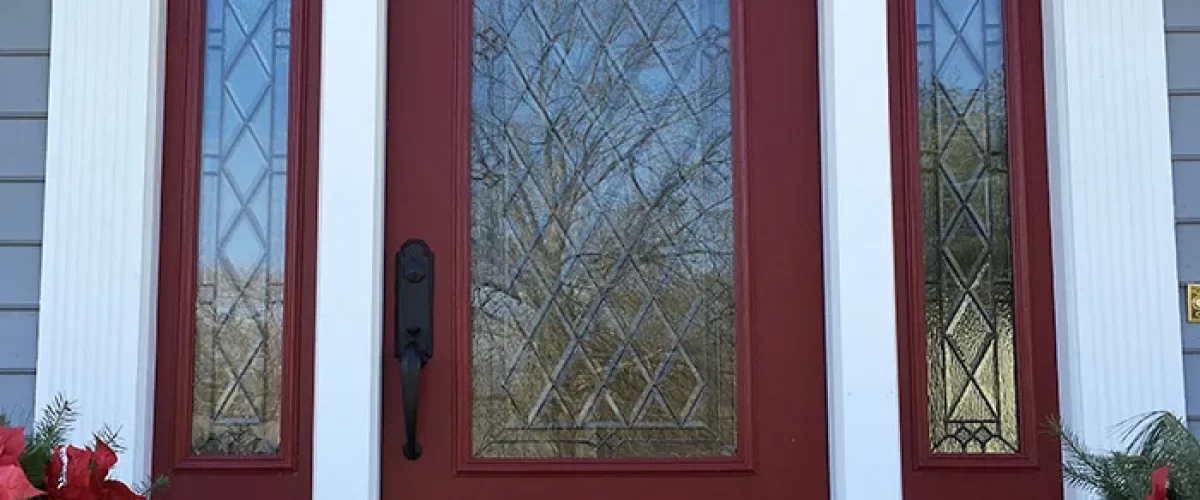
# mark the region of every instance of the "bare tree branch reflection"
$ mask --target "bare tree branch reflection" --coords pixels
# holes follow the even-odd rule
[[[195,365],[193,393],[192,442],[194,452],[201,455],[271,455],[279,452],[281,416],[282,336],[282,280],[278,276],[268,282],[263,269],[245,269],[221,266],[200,270],[202,276],[211,276],[213,281],[201,286],[196,309]]]
[[[727,5],[723,2],[650,0],[644,1],[482,0],[476,1],[472,153],[472,259],[474,447],[477,456],[530,457],[682,456],[730,455],[736,450],[736,395],[734,335],[732,167]]]

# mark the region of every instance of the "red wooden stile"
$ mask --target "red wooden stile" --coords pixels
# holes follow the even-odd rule
[[[205,0],[173,0],[167,3],[166,59],[164,104],[158,321],[153,458],[153,474],[168,476],[172,485],[161,495],[168,499],[253,498],[305,498],[310,495],[312,462],[313,316],[315,297],[315,265],[321,1],[296,1],[292,7],[289,88],[286,249],[283,333],[281,454],[267,457],[200,457],[191,455],[192,384],[193,380],[200,166],[201,110],[205,40]]]
[[[977,500],[1004,499],[1061,499],[1062,493],[1059,440],[1046,433],[1045,422],[1058,415],[1058,401],[1049,200],[1042,46],[1041,0],[1007,0],[1003,4],[1004,48],[1007,92],[1014,277],[1018,408],[1020,451],[1014,455],[933,453],[930,448],[928,409],[920,147],[918,122],[916,0],[889,0],[892,135],[900,396],[905,498],[930,499],[969,497]]]

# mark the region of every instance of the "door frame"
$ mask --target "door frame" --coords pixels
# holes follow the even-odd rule
[[[865,297],[878,304],[893,304],[890,160],[886,146],[889,136],[886,10],[870,1],[820,0],[819,17],[822,135],[823,236],[825,253],[827,396],[832,498],[893,496],[901,487],[894,310],[885,306],[863,315],[858,307]],[[338,165],[338,169],[323,168],[320,180],[315,398],[314,413],[314,498],[324,495],[379,498],[382,349],[383,186],[387,71],[386,0],[327,2],[323,18],[325,55],[323,63],[320,150],[323,165]],[[853,480],[872,476],[871,482]],[[879,30],[861,29],[874,24]],[[835,88],[853,92],[829,92]]]
[[[1174,239],[1170,221],[1171,187],[1165,60],[1161,56],[1163,33],[1161,2],[1138,11],[1098,2],[1083,6],[1048,0],[1044,8],[1054,263],[1059,314],[1060,402],[1065,421],[1086,437],[1105,444],[1112,423],[1146,409],[1184,409],[1181,357],[1164,355],[1180,349]],[[163,47],[166,0],[110,5],[97,2],[70,9],[56,9],[52,17],[50,92],[36,389],[39,408],[59,393],[78,397],[84,410],[77,428],[122,427],[130,448],[116,468],[120,477],[137,480],[150,474],[153,381],[161,118],[163,103]],[[827,331],[865,341],[846,346],[832,333],[827,344],[832,498],[889,498],[899,491],[899,440],[889,441],[896,431],[893,333],[894,318],[882,308],[863,315],[856,303],[892,303],[891,277],[890,236],[879,224],[891,220],[888,181],[872,178],[888,168],[886,98],[887,73],[884,6],[877,0],[820,0],[822,86],[845,92],[823,92],[827,263]],[[382,257],[381,190],[383,121],[386,0],[325,1],[323,57],[321,163],[330,165],[321,179],[317,345],[314,495],[318,498],[378,498],[378,390],[381,293],[378,270]],[[1094,210],[1087,200],[1110,190],[1137,200],[1137,213]],[[1135,305],[1119,311],[1109,307],[1112,290],[1135,285],[1154,292],[1122,297]],[[1146,236],[1111,247],[1111,235],[1147,228],[1128,221],[1161,220]],[[1134,78],[1103,80],[1114,66],[1143,69]],[[1106,130],[1103,121],[1117,111],[1129,120],[1127,128]],[[1116,23],[1139,36],[1112,39],[1102,28]],[[1141,165],[1138,191],[1127,191],[1130,164]],[[1115,361],[1132,377],[1113,377],[1104,370]],[[1113,394],[1138,394],[1137,398],[1112,398]],[[1106,252],[1085,251],[1100,245]]]

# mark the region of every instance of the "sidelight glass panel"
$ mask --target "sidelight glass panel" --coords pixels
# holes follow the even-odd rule
[[[479,457],[573,458],[730,456],[737,451],[732,133],[728,4],[718,0],[475,0],[474,7],[471,192],[473,455]]]
[[[1016,453],[1021,445],[1018,437],[1012,240],[1004,52],[1003,0],[917,0],[921,161],[927,337],[929,426],[932,451],[939,453]]]
[[[206,44],[203,83],[203,109],[194,383],[191,434],[194,455],[276,455],[280,450],[283,292],[287,169],[287,117],[290,19],[290,3],[286,0],[209,0],[206,5]]]

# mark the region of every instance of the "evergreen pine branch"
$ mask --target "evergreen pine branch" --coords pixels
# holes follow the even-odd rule
[[[49,449],[65,444],[67,436],[78,418],[78,412],[75,402],[65,399],[61,394],[55,396],[53,400],[48,404],[36,425],[30,447],[43,447]]]
[[[109,446],[112,450],[118,454],[122,454],[126,451],[121,438],[119,428],[114,428],[107,424],[105,424],[95,435],[95,439],[104,443]]]
[[[45,474],[45,467],[53,455],[55,449],[65,443],[67,435],[78,418],[78,414],[74,402],[57,395],[46,407],[35,426],[26,448],[19,460],[26,475],[32,485],[37,488],[44,489],[47,481]]]
[[[61,478],[46,478],[45,473],[46,467],[58,447],[67,445],[67,438],[78,418],[78,412],[75,402],[58,395],[46,406],[27,439],[27,445],[19,460],[29,482],[36,488],[45,490],[48,480],[61,481]],[[125,449],[120,434],[120,429],[106,424],[93,435],[97,443],[102,441],[118,454],[124,453]],[[148,498],[153,493],[167,487],[169,482],[165,476],[159,477],[139,483],[133,490]],[[7,425],[8,419],[0,413],[0,425]]]
[[[136,485],[133,489],[139,495],[145,496],[147,500],[151,499],[154,492],[156,492],[166,488],[169,484],[167,477],[161,475],[151,480],[146,480]]]
[[[1125,428],[1120,437],[1125,443],[1124,449],[1107,452],[1094,452],[1085,447],[1077,435],[1065,429],[1055,421],[1050,430],[1061,439],[1064,454],[1063,475],[1067,483],[1098,494],[1107,500],[1143,500],[1150,490],[1151,473],[1156,469],[1166,465],[1170,466],[1168,497],[1172,499],[1200,499],[1200,443],[1183,421],[1168,412],[1154,412],[1129,419],[1119,426]]]

